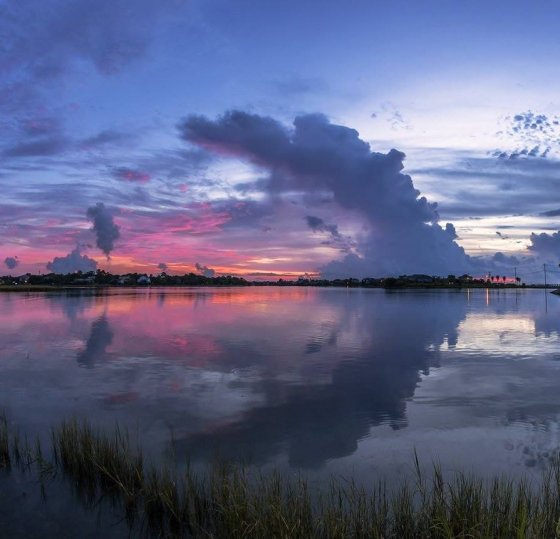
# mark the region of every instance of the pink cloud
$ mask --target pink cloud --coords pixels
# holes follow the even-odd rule
[[[137,234],[164,235],[180,233],[199,234],[204,234],[217,231],[232,218],[228,212],[214,209],[210,203],[197,203],[180,209],[176,209],[159,212],[131,212],[127,214],[128,221],[122,225],[133,235]]]
[[[147,172],[136,169],[132,169],[127,167],[119,167],[113,171],[113,177],[119,180],[124,181],[139,183],[145,183],[149,181],[152,177]]]

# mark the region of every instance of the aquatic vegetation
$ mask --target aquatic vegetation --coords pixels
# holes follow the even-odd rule
[[[17,468],[24,471],[36,464],[42,478],[59,474],[71,487],[80,501],[88,506],[109,502],[121,510],[134,535],[152,537],[310,538],[471,538],[525,538],[560,537],[560,462],[555,459],[538,486],[504,478],[484,479],[459,473],[447,481],[437,464],[426,474],[414,454],[415,479],[391,490],[381,482],[370,488],[353,481],[333,480],[326,492],[311,492],[305,478],[285,479],[277,472],[263,475],[229,463],[217,463],[205,473],[197,473],[189,466],[181,473],[173,464],[153,464],[131,441],[128,432],[118,427],[109,432],[96,429],[89,423],[70,419],[52,430],[50,457],[46,458],[38,441],[32,449],[27,440],[11,430],[4,415],[0,419],[0,468]]]
[[[1,415],[0,418],[0,469],[5,468],[9,468],[11,465],[11,454],[9,444],[10,440],[7,419],[5,415]]]

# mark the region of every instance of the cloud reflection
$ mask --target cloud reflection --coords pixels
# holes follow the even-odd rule
[[[86,343],[85,349],[78,355],[77,360],[78,364],[85,367],[92,367],[97,363],[103,360],[107,355],[106,349],[113,342],[113,333],[105,314],[93,322],[91,327],[91,331]]]
[[[358,441],[367,436],[372,426],[383,424],[399,429],[407,425],[406,403],[414,394],[420,375],[439,362],[437,346],[445,340],[457,341],[457,327],[466,314],[465,303],[460,296],[446,295],[444,309],[428,309],[433,299],[429,295],[407,296],[405,310],[397,293],[381,307],[373,295],[352,296],[352,301],[339,294],[326,294],[322,299],[330,300],[341,313],[341,325],[328,338],[332,346],[337,346],[336,332],[344,332],[350,325],[360,336],[361,346],[334,367],[330,382],[326,384],[303,383],[288,385],[281,381],[263,380],[255,390],[266,395],[265,404],[246,411],[234,422],[179,441],[178,447],[193,457],[206,458],[213,453],[227,458],[263,462],[285,450],[291,465],[306,468],[320,467],[327,460],[351,455],[357,448]],[[306,345],[304,353],[321,352],[320,340],[312,340]]]

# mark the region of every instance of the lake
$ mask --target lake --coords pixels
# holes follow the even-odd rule
[[[266,468],[272,466],[286,472],[301,471],[318,484],[333,474],[359,477],[362,481],[382,477],[391,482],[411,473],[413,451],[425,462],[439,461],[445,471],[475,471],[486,476],[507,472],[536,478],[560,448],[560,298],[540,290],[430,290],[328,289],[291,287],[230,288],[76,290],[64,293],[0,293],[0,408],[22,431],[47,437],[50,427],[71,416],[86,417],[101,426],[126,425],[138,436],[143,447],[154,456],[172,453],[195,464],[206,464],[220,457]]]

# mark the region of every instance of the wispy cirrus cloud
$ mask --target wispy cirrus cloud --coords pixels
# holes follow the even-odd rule
[[[128,168],[129,167],[119,167],[113,170],[113,177],[118,180],[130,182],[145,183],[150,180],[150,175],[146,172],[141,170]]]

